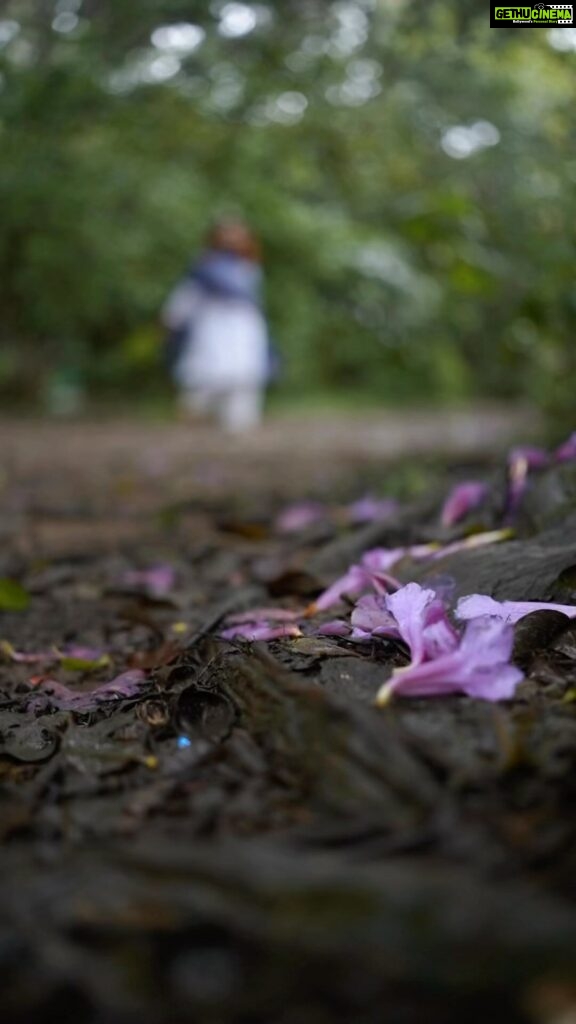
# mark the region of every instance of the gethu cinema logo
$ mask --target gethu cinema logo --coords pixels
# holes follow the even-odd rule
[[[541,6],[537,8],[527,7],[495,7],[495,19],[502,20],[565,21],[572,22],[572,6],[568,8],[550,8]]]

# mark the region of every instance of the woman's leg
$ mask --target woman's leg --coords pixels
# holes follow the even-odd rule
[[[243,386],[228,391],[221,396],[219,415],[220,422],[223,428],[232,433],[239,433],[250,430],[258,426],[262,419],[263,389],[259,386]]]

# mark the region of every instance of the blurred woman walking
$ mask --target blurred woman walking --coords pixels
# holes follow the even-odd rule
[[[236,433],[252,429],[261,422],[265,388],[270,376],[270,363],[268,330],[261,303],[262,278],[259,243],[247,226],[238,220],[218,222],[208,235],[204,252],[185,278],[176,286],[164,306],[162,318],[168,332],[168,357],[183,411],[190,414],[213,415],[225,430]]]

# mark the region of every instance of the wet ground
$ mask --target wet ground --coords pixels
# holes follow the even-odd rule
[[[5,423],[2,428],[1,605],[0,721],[1,849],[0,973],[6,1021],[203,1022],[210,1024],[445,1024],[482,1021],[490,1014],[517,1024],[569,1024],[576,1019],[573,953],[575,940],[576,632],[567,618],[541,613],[518,629],[514,656],[527,675],[512,701],[495,704],[460,696],[396,700],[378,709],[374,695],[407,654],[401,645],[379,639],[364,645],[318,635],[312,619],[300,621],[302,636],[251,644],[219,637],[230,616],[261,605],[297,614],[368,548],[448,541],[501,525],[506,484],[503,453],[510,441],[526,437],[526,421],[491,410],[475,417],[282,421],[245,444],[179,425]],[[402,580],[449,578],[455,596],[480,590],[499,599],[576,601],[576,475],[569,463],[535,473],[510,538],[482,549],[458,552],[430,565],[403,564]],[[451,483],[472,474],[488,481],[491,497],[477,522],[441,527],[438,510]],[[355,522],[349,502],[368,491],[400,502],[396,512],[376,521]],[[288,533],[278,521],[288,502],[306,498],[322,503],[308,523]]]

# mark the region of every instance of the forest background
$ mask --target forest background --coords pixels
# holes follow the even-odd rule
[[[276,391],[285,402],[453,403],[486,398],[528,401],[571,428],[575,355],[576,117],[576,29],[491,29],[488,5],[474,0],[293,0],[251,3],[187,0],[0,0],[0,398],[4,406],[43,399],[57,380],[73,380],[98,400],[134,404],[160,401],[167,395],[158,312],[168,291],[190,263],[212,218],[227,213],[244,215],[261,237],[265,254],[267,311],[285,367]]]

